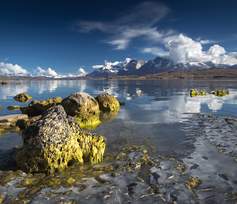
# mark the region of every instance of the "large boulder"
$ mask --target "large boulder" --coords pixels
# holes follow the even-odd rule
[[[103,136],[96,136],[84,131],[82,131],[78,125],[72,121],[69,121],[66,113],[61,105],[50,107],[38,120],[32,122],[22,133],[24,146],[17,152],[16,161],[20,168],[28,172],[53,172],[65,169],[73,162],[77,162],[81,164],[88,161],[93,164],[102,161],[105,148],[105,142]]]
[[[31,98],[32,100],[32,96],[28,95],[30,94],[24,93],[19,93],[21,94],[17,94],[14,98],[14,100],[18,101],[19,102],[26,102],[30,100]]]
[[[34,100],[26,107],[21,107],[20,109],[23,114],[26,114],[31,117],[41,115],[45,111],[51,107],[60,104],[62,102],[62,98],[60,97],[53,97],[55,98],[50,98],[46,100]]]
[[[113,96],[107,93],[103,93],[99,95],[96,98],[97,102],[98,100],[99,106],[101,111],[108,112],[118,112],[120,108],[120,104],[118,100]]]
[[[101,122],[99,118],[99,114],[100,112],[98,102],[93,97],[86,93],[80,92],[78,92],[73,94],[62,100],[62,105],[64,108],[67,114],[71,116],[75,116],[76,120],[75,121],[83,128],[94,128],[100,124]]]

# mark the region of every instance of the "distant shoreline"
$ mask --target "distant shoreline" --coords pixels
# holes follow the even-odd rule
[[[35,81],[40,80],[38,81],[49,80],[204,80],[225,81],[237,81],[237,69],[222,69],[218,68],[220,69],[211,69],[184,71],[175,71],[163,72],[155,74],[151,74],[142,76],[135,75],[117,76],[116,75],[112,76],[92,77],[88,76],[82,77],[73,77],[61,78],[39,77],[16,76],[0,76],[0,85],[4,85],[4,82],[17,81],[24,80]]]

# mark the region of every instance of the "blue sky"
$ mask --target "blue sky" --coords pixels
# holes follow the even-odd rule
[[[158,55],[167,55],[167,46],[163,40],[168,36],[177,36],[181,34],[186,37],[201,43],[204,50],[215,44],[219,44],[228,52],[237,52],[237,1],[231,0],[226,1],[216,0],[199,0],[135,1],[129,0],[123,1],[87,0],[83,1],[69,0],[48,1],[44,0],[9,0],[0,3],[0,61],[3,63],[17,64],[31,72],[39,66],[45,68],[50,67],[60,73],[75,73],[81,66],[89,72],[93,64],[101,64],[105,60],[122,60],[127,57],[139,59],[151,59]],[[182,56],[175,56],[174,59],[183,59]]]

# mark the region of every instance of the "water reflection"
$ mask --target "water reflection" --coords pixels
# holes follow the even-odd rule
[[[4,105],[12,105],[13,102],[12,97],[21,92],[28,92],[35,98],[46,98],[54,96],[60,96],[64,97],[73,92],[81,91],[85,91],[95,96],[102,92],[107,92],[116,96],[122,101],[126,101],[126,106],[120,112],[118,118],[131,122],[142,123],[166,123],[179,122],[188,117],[193,113],[212,112],[219,114],[227,112],[231,114],[237,115],[236,107],[237,95],[237,90],[235,89],[237,82],[210,82],[206,81],[202,82],[194,81],[121,81],[113,80],[109,81],[87,80],[40,80],[36,81],[22,81],[16,84],[9,84],[0,87],[0,103],[3,103],[4,99],[9,99],[9,101],[4,103]],[[230,92],[230,95],[223,97],[218,97],[211,95],[200,97],[194,97],[192,98],[188,96],[189,89],[194,87],[197,88],[205,88],[208,90],[212,90],[220,87],[223,88],[229,88]]]

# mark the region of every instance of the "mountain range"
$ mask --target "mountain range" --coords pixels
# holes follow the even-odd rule
[[[171,60],[167,58],[159,57],[154,58],[156,59],[149,60],[146,62],[142,60],[138,60],[127,58],[123,62],[116,61],[118,62],[111,62],[105,61],[104,65],[97,65],[93,66],[94,71],[88,74],[87,76],[92,78],[97,77],[105,77],[107,78],[112,77],[133,76],[139,76],[156,75],[161,74],[167,72],[192,72],[210,70],[218,69],[222,70],[227,69],[237,69],[237,65],[220,64],[216,64],[210,61],[204,62],[199,62],[179,63],[175,63]]]

